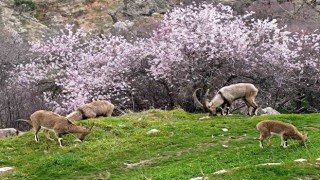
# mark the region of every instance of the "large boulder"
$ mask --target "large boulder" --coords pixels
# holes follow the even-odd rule
[[[0,138],[3,138],[15,136],[19,135],[19,131],[14,128],[7,128],[3,129],[0,129]]]
[[[265,107],[267,108],[262,109],[262,114],[271,115],[281,114],[278,112],[278,111],[270,107]]]

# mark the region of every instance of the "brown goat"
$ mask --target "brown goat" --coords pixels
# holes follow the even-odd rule
[[[197,107],[201,107],[204,111],[209,112],[210,115],[216,115],[217,111],[217,107],[221,109],[221,115],[224,115],[224,110],[227,109],[227,113],[225,114],[229,114],[229,109],[231,105],[235,100],[240,99],[242,98],[246,104],[248,108],[248,115],[256,115],[256,112],[258,107],[256,103],[255,102],[255,98],[258,92],[258,90],[253,84],[247,83],[237,83],[239,84],[234,84],[221,88],[218,92],[213,98],[209,103],[209,101],[207,97],[209,92],[209,88],[207,91],[205,95],[204,96],[204,103],[201,103],[198,99],[196,95],[196,93],[200,88],[196,89],[193,94],[192,96]],[[254,110],[250,111],[250,107],[254,108],[252,109]]]
[[[260,147],[263,148],[264,146],[263,141],[267,140],[270,146],[270,138],[272,134],[280,135],[281,139],[281,144],[285,149],[288,145],[287,140],[290,139],[294,139],[299,140],[302,145],[305,145],[308,139],[306,134],[304,135],[298,131],[296,127],[291,124],[279,121],[273,120],[266,120],[259,122],[256,126],[257,129],[260,133]]]
[[[65,117],[50,111],[40,110],[35,112],[30,116],[30,120],[19,119],[16,121],[23,121],[27,122],[31,125],[33,126],[35,133],[35,141],[39,143],[39,140],[38,133],[42,126],[43,129],[44,127],[44,131],[46,136],[49,140],[54,141],[52,140],[54,139],[50,138],[49,130],[53,130],[55,133],[58,139],[60,146],[63,146],[62,137],[62,135],[70,133],[74,133],[81,134],[79,138],[80,141],[83,141],[85,137],[89,134],[93,126],[88,130],[80,126],[76,125]]]
[[[114,109],[114,105],[110,102],[105,100],[100,100],[96,101],[93,101],[93,102],[81,105],[77,110],[73,112],[66,116],[69,120],[74,121],[75,121],[87,118],[94,118],[98,116],[106,116],[110,117],[111,116]]]

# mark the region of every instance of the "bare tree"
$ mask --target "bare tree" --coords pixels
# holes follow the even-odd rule
[[[21,89],[15,88],[14,84],[10,83],[10,75],[11,71],[16,65],[24,62],[31,55],[28,55],[28,45],[20,38],[16,32],[11,29],[5,28],[0,28],[0,88],[0,128],[11,127],[17,128],[18,125],[15,120],[22,117],[27,117],[36,109],[42,107],[43,104],[39,98],[38,99],[39,92],[32,90]]]

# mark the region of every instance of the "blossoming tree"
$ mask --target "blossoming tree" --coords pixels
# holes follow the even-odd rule
[[[234,82],[252,82],[261,87],[260,96],[266,98],[268,103],[274,100],[276,95],[280,95],[286,92],[283,88],[298,81],[292,77],[298,77],[304,68],[309,67],[317,74],[319,69],[317,62],[319,58],[313,54],[319,50],[319,34],[295,34],[285,31],[283,27],[279,27],[276,20],[266,19],[262,20],[252,18],[252,11],[242,15],[236,15],[230,7],[222,5],[201,4],[175,8],[166,14],[159,28],[147,39],[138,39],[133,42],[117,36],[95,37],[79,29],[74,32],[73,27],[69,25],[57,35],[44,42],[32,44],[31,52],[38,54],[38,58],[16,68],[19,73],[16,80],[24,85],[31,86],[42,84],[50,84],[50,91],[44,91],[44,99],[57,111],[66,112],[75,108],[79,105],[94,99],[112,99],[122,104],[132,100],[133,95],[142,97],[148,90],[166,92],[164,98],[171,107],[179,104],[178,99],[184,94],[182,98],[186,100],[195,87],[200,87],[217,89]],[[153,101],[161,102],[154,97]],[[303,53],[307,48],[309,53]]]

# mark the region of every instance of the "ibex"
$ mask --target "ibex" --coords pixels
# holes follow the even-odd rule
[[[209,115],[216,115],[217,111],[217,108],[221,108],[221,115],[224,115],[224,110],[227,109],[227,113],[225,114],[229,114],[229,109],[231,105],[235,100],[240,99],[242,98],[246,104],[248,108],[248,115],[256,115],[256,112],[258,107],[256,103],[255,102],[255,98],[258,92],[258,90],[253,84],[247,83],[237,83],[239,84],[235,84],[223,87],[218,92],[213,98],[209,103],[209,101],[207,97],[209,92],[209,88],[207,91],[205,95],[204,96],[204,102],[202,103],[197,99],[196,93],[200,88],[196,89],[193,94],[192,96],[196,106],[202,108],[204,111],[209,112]],[[254,108],[253,109],[252,112],[250,111],[250,107]]]
[[[93,101],[93,102],[81,105],[77,110],[73,112],[66,116],[69,120],[74,121],[75,121],[87,118],[94,118],[98,116],[106,116],[110,117],[111,116],[114,109],[114,105],[110,102],[105,100],[100,100],[96,101]]]
[[[27,122],[31,125],[32,125],[34,130],[35,140],[36,142],[40,142],[39,141],[38,133],[42,126],[43,129],[44,127],[44,132],[46,136],[49,140],[53,141],[54,140],[50,137],[49,130],[53,130],[55,133],[58,139],[58,141],[61,147],[63,146],[62,137],[62,136],[66,134],[71,133],[81,134],[79,138],[80,141],[83,141],[85,137],[89,134],[93,126],[88,130],[85,128],[76,125],[65,117],[50,111],[40,110],[35,112],[30,116],[30,120],[20,119],[16,120],[19,121],[23,121]]]
[[[290,139],[295,139],[300,141],[300,144],[305,145],[308,139],[306,134],[304,135],[298,131],[296,127],[291,124],[279,121],[273,120],[266,120],[259,122],[256,126],[257,129],[260,133],[260,147],[263,148],[264,146],[263,141],[267,140],[270,146],[270,138],[272,134],[280,135],[281,139],[281,144],[285,149],[288,145],[287,140]]]

